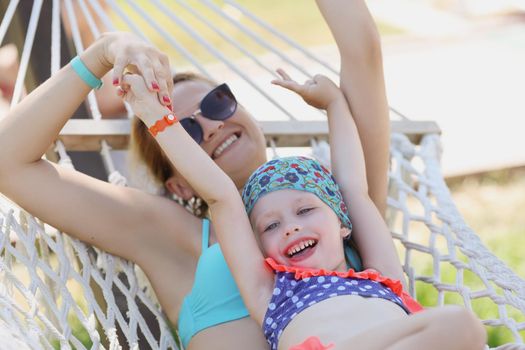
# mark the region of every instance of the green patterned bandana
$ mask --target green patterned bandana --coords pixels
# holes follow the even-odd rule
[[[248,216],[259,198],[266,194],[277,190],[286,189],[291,189],[309,192],[314,194],[330,207],[337,215],[340,219],[343,225],[352,230],[351,221],[341,193],[331,173],[316,160],[300,156],[293,156],[272,160],[262,165],[251,175],[243,189],[242,197]]]

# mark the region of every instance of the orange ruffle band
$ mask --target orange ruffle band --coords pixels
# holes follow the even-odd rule
[[[352,268],[345,272],[334,271],[322,269],[305,268],[281,265],[277,263],[271,258],[266,258],[266,262],[275,272],[283,272],[294,273],[296,279],[302,279],[310,277],[323,276],[337,276],[343,278],[354,278],[375,281],[381,283],[393,291],[397,295],[400,297],[404,304],[411,313],[418,312],[424,310],[422,306],[407,293],[403,289],[403,287],[400,281],[383,276],[377,271],[372,269],[368,269],[360,272],[356,272]]]
[[[333,348],[334,344],[323,345],[318,337],[314,336],[310,336],[312,337],[307,338],[303,343],[296,345],[290,348],[289,350],[329,350]]]

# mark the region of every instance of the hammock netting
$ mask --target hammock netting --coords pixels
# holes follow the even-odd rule
[[[166,319],[145,276],[137,266],[85,244],[47,225],[0,195],[0,349],[179,349],[179,344]],[[453,303],[463,305],[475,311],[490,332],[502,334],[509,349],[522,349],[525,332],[525,282],[488,250],[464,221],[453,202],[440,169],[441,146],[438,132],[434,129],[419,131],[419,137],[394,127],[391,137],[391,162],[387,220],[400,254],[409,283],[409,291],[425,306],[430,307]],[[60,68],[60,43],[61,13],[69,18],[71,38],[77,53],[84,48],[75,16],[83,16],[95,38],[101,32],[96,23],[103,23],[105,29],[117,29],[113,24],[117,20],[127,24],[123,29],[135,32],[148,40],[130,17],[140,15],[162,38],[180,52],[195,69],[208,76],[224,78],[211,73],[205,64],[199,62],[164,29],[151,21],[152,11],[162,12],[219,60],[250,89],[247,93],[258,95],[277,112],[278,119],[295,123],[277,137],[266,128],[270,150],[278,154],[281,146],[311,145],[312,154],[328,165],[326,144],[318,141],[326,137],[326,129],[304,132],[291,129],[303,126],[307,129],[309,121],[298,120],[276,98],[262,88],[253,77],[222,54],[179,15],[184,11],[231,45],[239,49],[255,67],[263,67],[268,75],[273,74],[265,60],[243,48],[237,39],[222,31],[223,27],[230,26],[271,52],[274,59],[282,60],[305,76],[311,76],[305,69],[335,75],[337,71],[313,54],[278,32],[235,2],[187,1],[169,2],[152,1],[147,12],[134,2],[125,3],[106,1],[115,17],[111,19],[97,0],[78,1],[76,11],[69,0],[45,3],[35,0],[25,31],[17,81],[15,85],[12,105],[21,99],[26,74],[32,54],[32,47],[42,6],[51,6],[51,75]],[[110,183],[127,186],[126,178],[115,168],[109,143],[104,140],[97,145]],[[12,21],[16,17],[19,1],[12,1],[0,9],[4,11],[0,31],[0,47]],[[74,168],[75,164],[68,155],[66,143],[58,140],[54,152],[60,165]],[[88,99],[89,112],[95,120],[100,119],[96,97],[91,93]],[[278,48],[268,41],[269,36],[288,46],[289,50]],[[325,117],[309,109],[305,114],[312,115],[311,120],[321,120]],[[232,15],[231,8],[242,15],[243,21]]]

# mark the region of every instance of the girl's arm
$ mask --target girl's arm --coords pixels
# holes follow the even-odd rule
[[[199,221],[174,202],[130,188],[115,186],[41,159],[53,142],[66,122],[84,100],[91,89],[68,64],[16,105],[0,122],[0,191],[31,213],[64,232],[109,252],[137,262],[152,264],[153,259],[174,259],[174,248],[177,252],[194,246],[199,247],[198,241],[190,242],[189,230],[197,230]],[[120,80],[125,67],[141,71],[148,84],[155,80],[161,87],[160,95],[168,94],[168,87],[171,82],[171,74],[166,56],[151,46],[126,33],[109,33],[104,35],[80,55],[81,60],[94,75],[101,77],[114,66],[115,79]],[[174,241],[182,243],[173,248],[174,236],[179,238]],[[152,251],[157,253],[152,259]],[[152,231],[156,235],[152,240]],[[173,225],[175,219],[179,224]]]
[[[266,266],[263,256],[258,246],[243,204],[237,189],[233,182],[187,133],[179,123],[175,123],[156,135],[157,141],[177,170],[189,183],[209,206],[216,233],[224,255],[250,313],[258,322],[262,322],[267,305],[273,289],[274,275]],[[158,102],[146,88],[141,77],[134,75],[126,75],[124,79],[125,89],[122,93],[137,115],[149,127],[155,124],[157,120],[171,112],[162,106]]]
[[[375,23],[368,10],[364,0],[317,0],[317,4],[331,31],[337,44],[341,58],[340,79],[340,86],[355,122],[361,139],[366,165],[366,170],[369,195],[383,216],[386,209],[389,157],[390,127],[389,116],[384,79],[380,38]]]
[[[364,156],[357,128],[342,92],[332,81],[321,75],[316,76],[302,85],[295,82],[282,70],[277,70],[284,80],[274,80],[273,83],[289,89],[300,95],[306,102],[314,107],[327,110],[331,153],[332,173],[336,179],[348,207],[353,225],[353,237],[359,249],[365,268],[374,268],[389,277],[404,281],[403,272],[387,226],[377,208],[369,197]]]
[[[366,174],[365,161],[357,128],[344,97],[332,101],[327,108],[328,120],[330,133],[331,157],[332,170],[348,207],[353,226],[353,237],[359,250],[365,268],[374,268],[389,277],[397,279],[405,283],[405,279],[390,232],[381,214],[369,196]]]

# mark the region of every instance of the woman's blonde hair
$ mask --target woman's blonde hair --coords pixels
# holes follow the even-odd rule
[[[134,164],[141,163],[146,166],[149,174],[153,179],[156,184],[165,188],[165,182],[176,173],[170,161],[155,139],[149,132],[147,127],[139,118],[135,116],[132,121],[132,127],[129,148],[132,158]],[[206,216],[208,207],[206,203],[199,198],[193,198],[188,201],[178,199],[182,204],[196,215],[200,217]],[[202,81],[208,83],[212,86],[216,86],[217,83],[205,77],[195,73],[189,72],[177,73],[173,78],[173,84],[189,81]],[[166,189],[164,193],[170,193]]]

